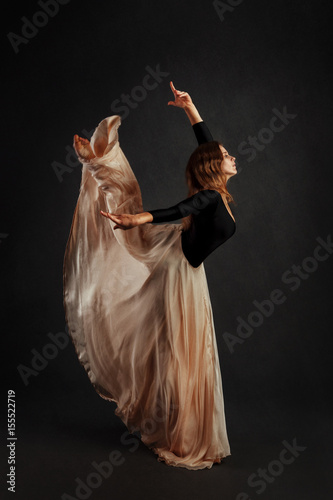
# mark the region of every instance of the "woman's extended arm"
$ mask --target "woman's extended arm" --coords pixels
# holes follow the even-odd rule
[[[206,124],[202,119],[199,113],[190,96],[187,92],[183,92],[175,89],[173,82],[170,82],[170,86],[175,98],[175,101],[169,101],[167,105],[172,105],[183,109],[188,117],[191,124],[199,145],[204,143],[209,142],[214,140]]]
[[[206,189],[198,192],[191,196],[183,200],[171,207],[160,209],[151,210],[150,212],[144,212],[136,214],[123,214],[117,215],[101,211],[101,214],[116,223],[115,229],[119,228],[124,229],[130,229],[135,226],[150,222],[156,223],[177,220],[192,214],[197,214],[201,212],[215,208],[220,195],[218,191]]]

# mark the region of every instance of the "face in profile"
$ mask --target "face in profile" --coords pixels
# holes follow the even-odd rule
[[[222,171],[226,176],[228,178],[229,178],[237,174],[236,163],[236,158],[230,155],[229,155],[228,151],[223,147],[225,146],[220,146],[223,155],[223,159],[221,167]]]

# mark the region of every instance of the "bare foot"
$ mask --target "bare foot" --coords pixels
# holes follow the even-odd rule
[[[95,156],[90,145],[90,143],[88,139],[82,138],[75,134],[74,137],[74,147],[77,154],[79,158],[81,158],[85,160],[89,160],[95,157]]]

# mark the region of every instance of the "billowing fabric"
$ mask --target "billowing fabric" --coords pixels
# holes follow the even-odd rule
[[[140,188],[133,172],[119,144],[117,131],[121,121],[119,116],[112,116],[103,120],[95,130],[90,143],[97,158],[83,162],[80,191],[65,252],[63,272],[64,304],[67,325],[79,359],[96,391],[104,398],[118,404],[114,414],[120,417],[130,432],[139,431],[142,442],[156,454],[158,460],[170,465],[194,470],[208,468],[230,454],[225,418],[221,374],[210,299],[204,266],[192,267],[184,256],[181,246],[182,225],[168,223],[159,225],[147,223],[129,230],[113,229],[114,223],[100,214],[100,210],[112,213],[137,213],[143,211]]]

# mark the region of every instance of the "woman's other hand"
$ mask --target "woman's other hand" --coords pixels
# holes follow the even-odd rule
[[[127,230],[142,224],[146,222],[151,222],[153,219],[152,215],[148,212],[145,212],[137,214],[112,214],[101,210],[100,213],[105,217],[111,220],[117,224],[112,228],[116,229],[121,228],[119,229]]]
[[[117,224],[114,226],[114,230],[119,228],[125,230],[127,230],[132,228],[138,225],[136,221],[136,215],[130,214],[119,214],[117,215],[102,211],[101,210],[101,214],[105,217],[108,218]]]
[[[192,99],[191,99],[190,95],[186,92],[180,91],[175,89],[173,82],[170,82],[170,86],[172,91],[174,95],[175,101],[169,101],[168,104],[174,106],[182,108],[186,108],[192,105],[193,105]]]

